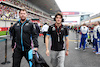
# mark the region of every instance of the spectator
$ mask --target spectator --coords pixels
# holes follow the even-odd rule
[[[42,28],[42,30],[44,37],[44,44],[45,42],[45,38],[48,31],[49,25],[48,27],[47,23],[45,23]]]

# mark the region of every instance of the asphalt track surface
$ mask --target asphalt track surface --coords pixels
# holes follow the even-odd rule
[[[97,55],[92,52],[93,50],[92,51],[91,47],[90,45],[88,50],[87,48],[85,53],[82,49],[80,50],[76,50],[75,47],[77,46],[77,42],[76,44],[75,41],[76,36],[75,32],[70,31],[69,33],[69,37],[68,35],[70,41],[69,42],[69,54],[70,55],[66,56],[65,61],[65,67],[100,67],[100,55]],[[1,63],[4,62],[5,58],[4,60],[5,54],[5,42],[3,41],[4,42],[0,42],[0,63],[0,67],[12,67],[12,52],[11,45],[11,41],[12,40],[8,39],[7,44],[7,60],[11,62],[11,63],[3,65]],[[50,57],[47,57],[45,53],[46,49],[45,48],[45,44],[43,42],[43,37],[42,36],[38,38],[39,42],[39,50],[38,50],[41,55],[43,56],[46,61],[50,66],[51,67],[52,67],[50,63]],[[21,62],[21,67],[29,67],[28,63],[27,62],[23,56],[23,58]]]

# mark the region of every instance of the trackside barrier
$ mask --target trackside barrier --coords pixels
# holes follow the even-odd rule
[[[0,42],[5,41],[5,61],[0,64],[6,65],[4,64],[9,64],[10,62],[11,61],[7,61],[7,39],[9,36],[9,34],[8,36],[6,31],[6,34],[7,35],[1,36],[0,35],[0,40],[1,38]]]

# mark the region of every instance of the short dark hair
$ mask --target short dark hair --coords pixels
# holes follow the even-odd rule
[[[20,13],[22,11],[26,11],[27,13],[26,9],[22,9],[18,12]]]
[[[63,23],[64,21],[63,16],[61,12],[58,12],[55,16],[54,21],[56,21],[56,18],[58,15],[61,16],[62,20]]]
[[[46,24],[48,23],[44,23],[44,25]]]
[[[100,21],[98,21],[99,26],[100,25]]]
[[[61,12],[59,12],[55,15],[55,19],[58,15],[62,17],[60,18],[63,18],[63,16]]]
[[[12,22],[11,24],[13,24]]]
[[[86,26],[85,22],[83,25]]]

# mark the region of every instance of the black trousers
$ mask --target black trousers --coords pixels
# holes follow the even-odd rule
[[[12,67],[20,67],[21,60],[23,56],[24,56],[28,63],[29,63],[28,56],[28,51],[22,51],[16,48],[14,51],[13,56],[13,62]]]
[[[44,42],[45,44],[45,39],[47,32],[43,32],[44,38]]]

